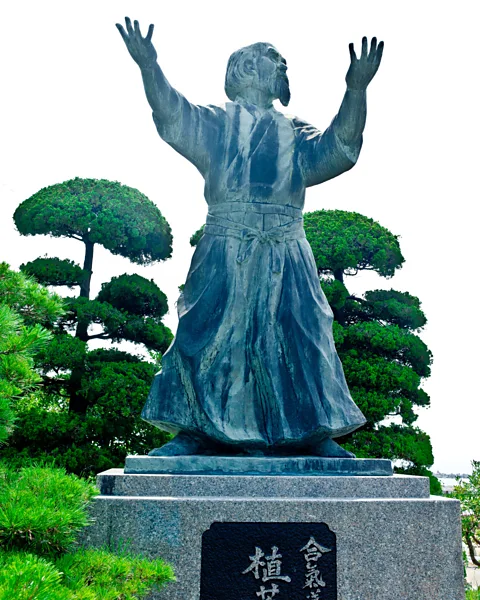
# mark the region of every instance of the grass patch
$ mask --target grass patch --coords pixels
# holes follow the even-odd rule
[[[114,555],[106,551],[89,549],[77,551],[52,561],[24,552],[0,552],[0,600],[138,600],[174,578],[172,569],[161,560],[151,560],[129,555]]]
[[[174,580],[173,570],[161,560],[152,560],[128,554],[113,554],[107,551],[87,549],[66,555],[56,562],[56,566],[64,573],[63,584],[75,594],[71,597],[77,600],[118,600],[133,600],[143,596],[167,582]],[[85,596],[77,595],[86,589],[92,594]]]

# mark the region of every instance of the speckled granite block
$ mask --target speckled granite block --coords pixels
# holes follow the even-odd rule
[[[241,497],[252,498],[256,497],[291,498],[309,497],[344,498],[428,498],[430,494],[429,478],[423,477],[416,477],[405,475],[396,475],[391,477],[361,476],[350,477],[340,476],[320,476],[310,475],[298,476],[276,475],[267,476],[251,475],[193,475],[153,474],[133,475],[125,474],[123,469],[112,469],[98,475],[97,484],[102,494],[108,496],[158,496],[177,497],[192,496]]]
[[[380,478],[397,497],[368,497],[368,478],[335,477],[317,484],[301,477],[268,477],[265,484],[246,478],[234,484],[213,481],[197,485],[197,495],[194,481],[190,488],[185,480],[155,482],[144,476],[126,476],[116,471],[101,475],[115,482],[109,493],[130,495],[102,495],[96,499],[93,509],[95,524],[85,530],[84,543],[93,546],[114,545],[126,542],[131,549],[153,557],[162,557],[174,566],[178,580],[152,597],[161,600],[199,600],[202,535],[216,522],[325,523],[336,536],[337,552],[338,600],[464,600],[459,502],[439,497],[425,497],[425,481],[416,482],[414,478]],[[272,485],[277,493],[282,487],[285,497],[257,496],[266,485]],[[137,484],[143,494],[162,490],[163,495],[135,495],[132,490]],[[419,493],[418,497],[399,497],[402,485],[408,495],[416,488]],[[375,490],[381,495],[380,485],[372,477],[370,491]],[[236,484],[243,496],[232,495]],[[295,486],[298,492],[297,497],[293,497]],[[251,488],[250,498],[246,493],[247,488]],[[205,495],[210,488],[213,495]]]

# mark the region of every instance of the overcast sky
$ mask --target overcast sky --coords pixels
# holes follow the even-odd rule
[[[344,78],[349,62],[348,43],[354,41],[358,49],[362,35],[377,36],[386,42],[382,65],[368,92],[368,115],[363,150],[355,169],[307,192],[306,210],[337,209],[356,211],[373,218],[399,236],[406,263],[393,279],[387,281],[371,273],[346,280],[351,293],[380,288],[404,290],[420,297],[429,323],[421,335],[434,354],[432,375],[424,387],[431,396],[431,409],[421,410],[418,425],[432,436],[436,469],[448,472],[469,472],[471,459],[480,460],[479,356],[478,283],[478,174],[480,126],[477,2],[461,1],[404,0],[400,3],[367,0],[271,2],[261,0],[176,2],[107,0],[14,1],[3,7],[0,41],[2,95],[0,117],[0,258],[15,267],[42,254],[82,260],[82,243],[44,237],[20,238],[11,219],[16,206],[41,188],[76,176],[116,180],[140,190],[156,203],[172,227],[174,238],[173,259],[144,269],[97,247],[94,262],[93,292],[114,275],[136,272],[153,279],[169,297],[170,312],[165,321],[174,331],[177,322],[175,306],[179,286],[185,279],[192,253],[188,238],[205,221],[206,209],[199,172],[158,138],[144,94],[139,71],[129,56],[114,25],[126,15],[139,19],[145,33],[150,22],[155,23],[154,40],[160,63],[171,83],[197,104],[226,102],[223,85],[226,64],[231,51],[259,40],[274,44],[288,61],[292,100],[285,112],[297,115],[324,130],[338,110],[344,91]]]

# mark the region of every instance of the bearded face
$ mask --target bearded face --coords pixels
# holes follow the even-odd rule
[[[282,105],[287,106],[290,99],[289,81],[286,74],[287,68],[286,61],[270,43],[257,43],[240,49],[232,54],[228,63],[225,84],[225,90],[229,99],[234,102],[237,97],[246,97],[248,88],[260,90],[265,94],[267,103],[279,98]]]
[[[272,92],[276,98],[278,98],[282,105],[286,107],[289,103],[291,94],[290,93],[289,81],[286,72],[279,72],[273,84]]]
[[[258,57],[256,62],[258,81],[258,85],[272,96],[273,99],[279,99],[283,106],[287,106],[290,100],[290,90],[288,77],[286,73],[287,69],[286,61],[275,48],[271,46],[267,48],[265,53]]]

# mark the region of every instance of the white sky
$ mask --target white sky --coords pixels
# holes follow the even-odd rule
[[[436,468],[444,472],[469,472],[471,459],[480,460],[478,366],[479,325],[475,307],[478,302],[478,176],[480,125],[479,113],[478,22],[475,1],[405,0],[401,3],[367,0],[272,2],[245,0],[240,2],[184,0],[180,2],[106,0],[14,1],[3,6],[0,43],[2,95],[0,117],[0,258],[15,267],[42,254],[83,260],[80,242],[42,237],[20,238],[11,219],[17,205],[41,188],[76,176],[116,180],[139,189],[157,204],[173,229],[174,259],[143,269],[98,247],[94,260],[93,294],[101,283],[124,272],[137,272],[156,281],[169,298],[170,312],[164,321],[175,330],[177,287],[184,281],[192,254],[188,238],[204,221],[206,211],[200,174],[157,136],[144,94],[139,71],[129,56],[114,25],[126,15],[139,19],[145,34],[149,22],[155,23],[154,39],[160,63],[171,83],[197,104],[224,103],[223,81],[227,60],[232,50],[257,41],[272,42],[287,59],[293,100],[287,110],[324,130],[341,104],[348,61],[348,42],[354,41],[358,50],[362,34],[385,40],[384,60],[368,94],[368,117],[363,150],[358,165],[348,173],[307,192],[306,211],[336,208],[364,213],[399,235],[406,264],[391,281],[369,273],[346,281],[351,292],[392,287],[418,296],[429,321],[422,337],[435,355],[432,377],[424,384],[433,401],[430,409],[420,411],[418,425],[432,436]]]

